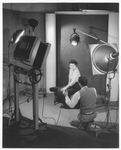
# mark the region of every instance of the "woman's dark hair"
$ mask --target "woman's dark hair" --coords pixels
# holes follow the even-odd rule
[[[76,65],[77,67],[78,63],[78,62],[74,60],[70,60],[69,63],[70,65],[71,63]]]
[[[86,86],[88,82],[87,78],[82,76],[81,77],[80,76],[78,80],[79,82],[82,86]]]

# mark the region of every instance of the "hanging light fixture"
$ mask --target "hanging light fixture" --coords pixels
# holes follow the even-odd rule
[[[17,43],[24,34],[25,32],[25,30],[21,29],[17,30],[13,35],[11,41],[10,39],[10,43],[13,43],[11,44],[15,43],[14,44]]]
[[[73,28],[73,32],[75,32],[71,34],[70,38],[70,42],[73,46],[77,46],[80,41],[80,37],[76,32],[76,28]]]

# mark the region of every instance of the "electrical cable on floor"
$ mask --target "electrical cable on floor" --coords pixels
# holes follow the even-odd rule
[[[61,107],[60,109],[57,120],[55,118],[51,117],[45,117],[44,114],[44,96],[43,98],[43,103],[42,110],[42,114],[43,118],[47,119],[51,119],[55,121],[55,125],[57,125],[58,124],[61,112]]]
[[[59,113],[57,121],[55,118],[51,117],[45,117],[44,114],[44,98],[43,96],[43,101],[42,110],[42,114],[43,118],[47,119],[51,119],[54,120],[56,126],[58,124],[61,112],[61,107]],[[43,77],[43,81],[44,83],[44,79]],[[44,90],[43,92],[44,95]],[[44,89],[44,87],[42,88]]]
[[[60,118],[62,108],[61,110],[61,107],[59,113],[58,118],[55,125],[57,126]]]
[[[55,118],[51,117],[45,117],[44,114],[44,100],[45,100],[43,96],[43,101],[42,110],[42,114],[43,118],[47,119],[51,119],[55,121],[55,124],[56,122]]]
[[[111,115],[109,117],[110,121],[109,119],[110,123],[110,126],[114,128],[116,128],[118,123],[118,109],[116,109],[116,120],[113,124],[112,120]]]
[[[100,119],[98,117],[99,121],[97,122],[100,122],[96,124],[103,128],[105,127],[104,123],[106,121],[106,117],[104,121],[104,122],[100,121]]]
[[[110,129],[106,131],[110,133],[111,133],[113,130],[111,129],[115,128],[116,130],[118,123],[118,109],[116,109],[116,121],[113,123],[111,119],[111,117],[110,113],[108,118],[107,113],[104,121],[105,122],[102,122],[101,121],[99,126],[102,128],[102,133],[104,128],[105,129]],[[105,125],[104,123],[105,123],[107,124]],[[109,125],[110,123],[110,127]],[[110,120],[107,120],[108,119]],[[108,123],[109,123],[109,124],[108,125]],[[97,125],[98,125],[98,124],[97,123]],[[105,130],[104,131],[105,133]],[[101,132],[100,131],[100,133],[101,133]],[[110,132],[110,131],[111,131],[111,132]]]
[[[111,114],[110,117],[110,121],[111,127],[116,128],[118,123],[117,124],[118,120],[118,108],[116,111],[116,121],[113,123],[111,119]]]
[[[115,128],[117,126],[118,122],[118,108],[116,111],[116,120],[114,126],[115,124]]]

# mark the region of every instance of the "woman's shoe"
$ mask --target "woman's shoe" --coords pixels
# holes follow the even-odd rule
[[[57,92],[57,87],[51,87],[49,90],[52,92]]]

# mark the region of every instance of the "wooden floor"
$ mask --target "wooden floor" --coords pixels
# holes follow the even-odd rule
[[[83,130],[80,130],[70,125],[70,121],[71,121],[77,118],[77,114],[79,113],[79,109],[66,109],[60,108],[60,104],[54,105],[53,102],[54,96],[51,92],[51,94],[47,94],[46,97],[40,95],[39,102],[39,117],[42,121],[42,122],[47,124],[43,127],[41,126],[39,131],[36,132],[34,129],[34,125],[30,126],[27,127],[29,128],[21,128],[21,125],[15,124],[14,123],[10,125],[10,113],[11,108],[9,108],[9,103],[7,100],[4,104],[3,125],[3,147],[6,148],[43,148],[41,147],[48,148],[118,148],[119,146],[119,137],[118,128],[116,128],[115,132],[107,133],[102,133],[97,137],[96,138],[96,133],[92,131],[88,132]],[[26,96],[22,95],[21,94],[19,103],[21,115],[23,119],[25,123],[29,124],[29,120],[31,121],[33,118],[33,102],[30,96],[24,95]],[[106,112],[100,109],[101,110],[99,114],[97,116],[95,120],[98,121],[103,121],[105,120]],[[111,110],[111,115],[113,115],[115,119],[116,119],[115,115],[117,115],[117,110]],[[115,120],[111,119],[116,123],[117,123],[116,120]],[[26,120],[23,118],[27,118],[27,120]]]

